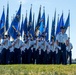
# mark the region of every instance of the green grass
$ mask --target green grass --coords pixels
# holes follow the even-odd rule
[[[71,65],[31,65],[33,64],[29,65],[23,65],[19,64],[21,65],[0,65],[0,75],[76,75],[76,65],[75,64]]]

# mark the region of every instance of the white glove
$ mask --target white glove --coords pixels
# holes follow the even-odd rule
[[[33,47],[30,49],[33,50]]]
[[[68,50],[68,47],[66,47],[66,50]]]
[[[62,47],[58,46],[58,49],[61,50],[61,48]]]

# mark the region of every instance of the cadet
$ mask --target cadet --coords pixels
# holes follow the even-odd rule
[[[14,59],[15,64],[21,64],[21,52],[20,48],[22,44],[22,41],[20,39],[20,34],[17,34],[17,38],[14,42],[14,48],[15,46],[14,53],[15,56]]]
[[[33,63],[35,63],[36,65],[37,61],[37,41],[35,37],[34,42],[33,50],[34,52],[33,58],[34,56]]]
[[[8,45],[8,42],[7,35],[5,35],[2,42],[3,49],[2,52],[2,64],[6,64],[7,58]]]
[[[30,37],[26,36],[25,45],[25,51],[26,57],[25,62],[26,64],[30,63],[29,54],[29,38]]]
[[[38,37],[37,42],[37,64],[42,64],[42,60],[43,62],[42,58],[42,54],[40,53],[42,53],[41,48],[41,41]]]
[[[45,57],[44,55],[45,61],[44,59],[45,63],[46,64],[50,64],[50,45],[48,44],[49,45],[44,44],[46,45],[45,48],[46,48],[45,53]]]
[[[1,34],[0,36],[0,63],[1,65],[2,54],[2,50],[3,48],[1,40]]]
[[[33,36],[30,41],[31,53],[31,63],[33,63],[34,65],[35,61],[35,52],[34,45],[36,42],[33,38]]]
[[[28,55],[28,64],[32,63],[33,62],[32,58],[34,57],[32,57],[33,51],[33,45],[34,43],[33,38],[29,37],[28,44],[29,42],[29,46]]]
[[[60,30],[61,28],[61,32],[57,34],[56,39],[57,44],[60,48],[60,50],[58,50],[58,57],[59,61],[58,59],[59,65],[61,63],[66,65],[67,64],[66,57],[66,43],[68,39],[67,34],[65,32],[65,27],[61,27]]]
[[[20,46],[22,58],[22,64],[25,64],[26,60],[25,62],[26,58],[26,56],[25,49],[26,45],[23,41],[21,48]]]
[[[9,64],[10,62],[10,49],[12,45],[11,46],[10,37],[11,36],[7,35],[7,41],[8,39],[7,43],[8,47],[7,46],[6,58],[6,64]]]
[[[56,43],[54,41],[54,37],[51,38],[52,42],[51,40],[51,46],[50,44],[51,48],[50,47],[51,50],[51,62],[52,64],[56,64]]]
[[[40,45],[41,49],[41,52],[42,62],[43,65],[45,58],[44,57],[46,48],[45,50],[45,40],[43,35],[42,34],[41,41],[41,47]]]
[[[14,44],[13,46],[14,42],[10,42],[10,48],[9,46],[10,54],[10,58],[9,61],[10,59],[10,64],[14,64]]]
[[[72,51],[71,51],[73,47],[72,44],[71,42],[70,44],[70,39],[69,37],[66,45],[67,55],[67,59],[69,59],[69,64],[73,63],[72,62]]]

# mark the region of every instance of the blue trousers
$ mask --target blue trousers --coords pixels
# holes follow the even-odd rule
[[[59,63],[61,63],[65,65],[67,64],[67,60],[66,57],[67,59],[66,54],[66,45],[62,43],[59,43],[59,45],[61,48],[61,49],[58,54],[59,54],[58,57],[59,55],[58,59],[59,57]]]
[[[72,62],[72,52],[70,51],[69,53],[67,50],[67,60],[69,57],[69,64],[73,63]]]

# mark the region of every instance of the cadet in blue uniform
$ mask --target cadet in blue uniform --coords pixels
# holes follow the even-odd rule
[[[54,41],[54,37],[52,37],[52,41],[50,47],[51,45],[51,62],[52,64],[56,64],[56,45]]]
[[[66,55],[66,43],[68,39],[67,34],[65,32],[65,27],[61,27],[61,31],[58,35],[57,33],[56,40],[56,41],[58,45],[60,48],[58,51],[58,58],[59,60],[58,59],[59,65],[61,63],[65,65],[67,64]]]
[[[6,56],[6,64],[9,64],[10,62],[10,52],[11,44],[10,37],[11,36],[7,35],[7,41],[8,39],[7,43],[7,47]]]
[[[2,46],[3,46],[2,55],[2,64],[6,64],[6,59],[7,61],[6,57],[7,59],[6,55],[7,57],[8,46],[8,42],[7,35],[5,35],[3,39]]]
[[[2,62],[1,63],[2,56],[2,50],[3,48],[1,40],[1,35],[0,38],[0,65]]]
[[[34,64],[35,62],[35,52],[34,45],[36,42],[32,37],[30,41],[31,53],[31,63]]]
[[[21,64],[21,52],[20,48],[22,44],[22,41],[20,39],[20,34],[17,34],[17,38],[14,42],[14,48],[15,46],[14,53],[15,55],[14,60],[15,64]]]
[[[42,34],[41,41],[41,47],[40,45],[41,49],[41,53],[42,65],[44,63],[45,57],[44,59],[45,53],[45,40],[43,35]]]
[[[45,56],[44,57],[45,59],[44,62],[45,60],[44,64],[50,64],[50,46],[48,42],[47,46],[45,42],[45,50],[46,48],[45,52]]]
[[[39,38],[38,37],[37,44],[37,64],[41,64],[42,62],[42,60],[41,57],[42,59],[41,54],[41,42]]]
[[[14,42],[10,42],[10,48],[9,46],[10,54],[10,58],[9,61],[10,59],[10,64],[14,64],[14,44],[13,46]]]
[[[33,58],[34,56],[33,60],[33,63],[36,64],[37,62],[37,41],[35,37],[33,49],[34,53]]]
[[[69,64],[73,63],[72,62],[72,51],[71,51],[73,47],[72,44],[71,42],[70,44],[70,40],[69,37],[66,45],[67,55],[67,61],[69,58]]]
[[[27,35],[25,40],[24,38],[25,46],[25,60],[24,58],[25,64],[28,64],[28,56],[29,44],[28,37]]]
[[[26,44],[23,42],[21,47],[20,47],[22,58],[22,64],[25,64],[26,60],[25,62],[26,59],[26,55],[25,52]]]

